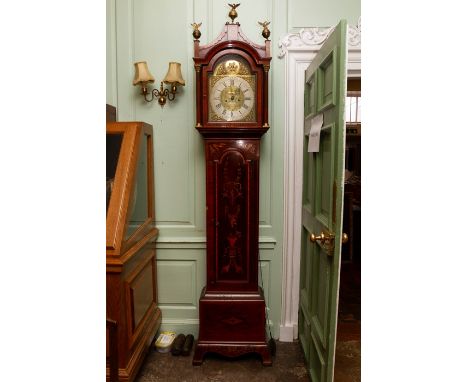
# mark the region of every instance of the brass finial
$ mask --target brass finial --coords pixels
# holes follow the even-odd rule
[[[193,28],[193,32],[192,34],[195,40],[198,40],[201,36],[201,31],[200,33],[199,28],[202,24],[203,23],[196,24],[198,23],[192,23],[191,25]]]
[[[260,22],[259,20],[258,24],[263,27],[262,35],[267,41],[270,35],[270,31],[267,26],[271,23],[266,21],[264,22]]]
[[[238,15],[236,9],[240,4],[241,3],[235,4],[229,4],[228,2],[228,4],[231,8],[231,9],[228,16],[231,18],[232,22],[233,23],[234,23],[234,19],[237,18]]]

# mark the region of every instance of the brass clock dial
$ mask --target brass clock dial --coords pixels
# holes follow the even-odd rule
[[[214,71],[214,73],[210,78],[209,88],[210,120],[215,121],[243,121],[255,121],[255,82],[255,75],[252,75],[245,64],[240,61],[229,59],[219,64]]]
[[[210,98],[210,105],[215,114],[220,118],[227,121],[236,121],[243,120],[251,112],[254,105],[254,92],[251,86],[247,81],[240,77],[229,76],[217,81],[215,85],[213,86]]]

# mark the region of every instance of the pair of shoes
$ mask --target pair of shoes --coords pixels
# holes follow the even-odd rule
[[[186,356],[190,355],[194,340],[194,336],[190,334],[188,336],[187,334],[185,341],[182,351],[182,355],[185,356]]]
[[[186,338],[184,334],[179,334],[174,341],[172,347],[171,352],[173,356],[177,356],[181,354],[183,346],[184,346]]]
[[[180,355],[187,356],[190,354],[193,344],[194,340],[194,336],[190,334],[186,336],[183,334],[179,334],[174,341],[171,351],[172,355],[176,356]]]

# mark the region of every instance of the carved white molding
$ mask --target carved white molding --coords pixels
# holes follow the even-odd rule
[[[348,26],[348,46],[356,47],[360,48],[361,44],[361,18],[358,19],[358,24],[355,26]]]
[[[309,28],[303,30],[298,34],[289,34],[280,40],[280,48],[284,48],[285,64],[285,118],[284,141],[284,200],[283,263],[282,286],[282,302],[280,328],[280,341],[291,341],[298,337],[298,319],[301,235],[303,158],[304,92],[304,75],[305,71],[330,32],[332,28]],[[348,58],[347,69],[348,77],[360,77],[361,73],[360,20],[357,27],[349,27],[348,32]]]
[[[334,27],[314,27],[310,28],[303,28],[297,33],[290,33],[280,39],[278,45],[280,49],[277,56],[280,58],[284,57],[287,51],[294,50],[306,50],[314,46],[321,46],[328,36],[334,29]],[[353,47],[360,47],[361,41],[361,18],[359,18],[357,26],[348,26],[348,46]]]
[[[298,48],[317,45],[321,45],[325,40],[332,29],[333,28],[320,28],[304,28],[299,31],[299,33],[292,33],[288,34],[280,40],[278,45],[280,49],[278,56],[280,58],[284,57],[287,51],[294,48]]]

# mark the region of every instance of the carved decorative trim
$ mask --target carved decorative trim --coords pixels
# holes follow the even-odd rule
[[[360,47],[361,43],[361,18],[359,18],[357,26],[348,26],[348,45],[351,46],[356,47]]]
[[[220,343],[207,343],[199,342],[195,350],[192,363],[195,367],[201,365],[205,354],[209,352],[216,353],[229,357],[236,357],[250,353],[258,353],[261,357],[263,366],[271,366],[272,362],[269,348],[266,343],[234,343],[227,345]]]
[[[222,143],[213,143],[208,146],[210,151],[210,155],[212,155],[212,157],[215,153],[218,156],[228,147],[226,143]]]
[[[334,29],[334,27],[325,28],[327,27],[315,27],[311,28],[303,28],[297,33],[292,33],[288,34],[279,41],[278,45],[280,49],[278,55],[279,58],[285,57],[286,51],[309,46],[320,46]],[[348,45],[354,47],[360,47],[361,39],[361,18],[359,18],[357,26],[348,26]]]
[[[250,154],[255,155],[257,154],[257,149],[255,145],[251,143],[243,142],[239,142],[239,146],[243,148],[244,150],[249,152]]]
[[[283,38],[280,41],[278,45],[280,49],[278,56],[280,58],[284,57],[287,51],[288,50],[294,47],[300,47],[306,45],[321,45],[325,40],[332,28],[302,28],[299,33],[288,34]]]
[[[238,318],[231,316],[229,319],[225,319],[220,322],[222,322],[232,326],[237,325],[243,322],[245,322],[244,321]]]

